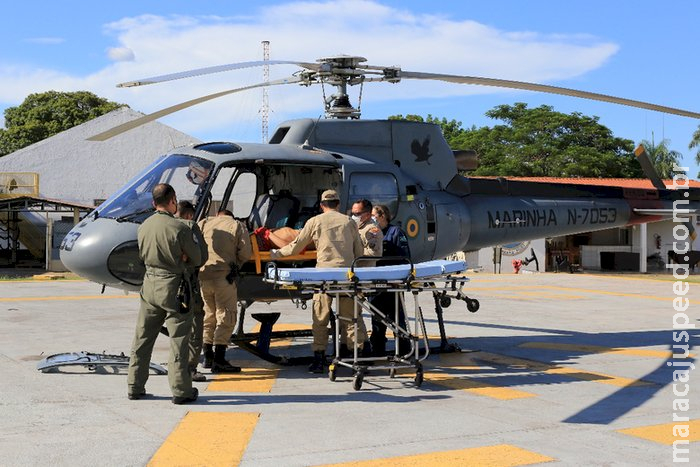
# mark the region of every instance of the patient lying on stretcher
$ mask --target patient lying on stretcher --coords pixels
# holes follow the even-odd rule
[[[269,229],[265,227],[260,227],[253,232],[258,243],[258,247],[260,251],[268,251],[272,249],[279,249],[291,243],[299,234],[300,230],[295,229],[288,227]],[[304,251],[315,249],[315,245],[311,242]]]

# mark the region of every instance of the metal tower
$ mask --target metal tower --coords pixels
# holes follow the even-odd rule
[[[260,111],[262,119],[262,143],[268,143],[268,128],[269,106],[268,86],[263,86],[262,90],[263,94],[262,107]],[[269,61],[269,41],[262,41],[263,51],[263,59],[265,62]],[[265,64],[263,67],[263,82],[269,82],[269,64]]]

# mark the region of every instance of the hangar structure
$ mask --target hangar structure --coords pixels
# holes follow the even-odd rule
[[[0,266],[42,266],[51,271],[65,270],[60,263],[57,249],[62,239],[74,224],[152,162],[158,155],[176,147],[201,141],[158,122],[152,122],[104,142],[86,141],[88,137],[144,115],[127,107],[123,107],[0,158]]]

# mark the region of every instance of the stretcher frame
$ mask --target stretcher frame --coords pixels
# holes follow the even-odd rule
[[[394,355],[362,357],[357,339],[353,342],[352,357],[340,356],[340,342],[341,321],[349,321],[333,311],[336,322],[333,334],[334,338],[335,356],[329,367],[329,380],[336,381],[338,367],[350,368],[353,373],[353,388],[360,390],[366,374],[387,371],[390,377],[395,378],[398,369],[413,368],[415,373],[414,382],[417,388],[421,386],[424,375],[422,362],[430,355],[430,347],[422,310],[418,302],[418,293],[429,291],[435,296],[447,297],[452,292],[457,299],[470,300],[461,290],[470,279],[456,274],[466,269],[464,261],[436,261],[414,264],[405,258],[382,258],[406,261],[405,273],[397,275],[395,266],[383,266],[360,268],[356,267],[358,262],[371,260],[376,261],[377,257],[360,257],[355,260],[350,268],[280,268],[274,263],[269,263],[264,279],[278,288],[296,290],[306,293],[320,293],[333,295],[335,299],[335,309],[339,307],[340,297],[347,297],[353,299],[353,313],[352,322],[346,324],[354,327],[354,335],[358,336],[359,324],[363,310],[380,319],[394,334]],[[381,292],[392,293],[394,297],[394,315],[393,319],[366,299]],[[409,318],[404,294],[410,292],[413,298],[413,317]],[[410,341],[410,351],[401,355],[399,342],[402,338]],[[406,328],[399,325],[399,305],[403,305]],[[382,269],[393,268],[390,279],[382,279]],[[439,268],[440,272],[435,268],[435,264],[447,266]],[[340,273],[339,269],[344,269],[344,278]]]

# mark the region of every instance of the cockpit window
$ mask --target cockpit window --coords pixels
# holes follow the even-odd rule
[[[186,155],[175,154],[161,158],[147,168],[130,182],[125,189],[112,196],[97,208],[97,216],[113,218],[119,221],[135,222],[139,223],[149,216],[153,209],[151,192],[154,186],[159,183],[168,183],[174,187],[179,200],[190,200],[196,205],[199,197],[211,173],[214,164],[209,161]]]

